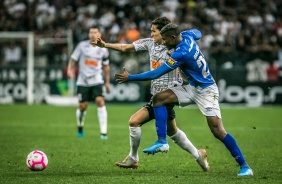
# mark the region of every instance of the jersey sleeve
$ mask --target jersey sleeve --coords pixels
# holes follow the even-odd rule
[[[109,50],[106,48],[102,48],[103,50],[102,49],[103,54],[103,58],[102,59],[103,65],[109,65],[110,61],[109,60]]]
[[[135,40],[132,44],[134,45],[136,51],[144,50],[148,50],[149,46],[149,44],[151,44],[152,39],[150,38],[146,38],[144,39],[140,39],[136,41]]]
[[[169,58],[165,63],[169,68],[174,69],[175,69],[180,66],[181,62],[181,59],[183,55],[180,51],[177,51],[173,52]]]
[[[76,47],[71,56],[71,59],[75,60],[73,61],[78,61],[81,55],[81,47],[82,43],[79,43]]]
[[[190,29],[192,30],[187,30],[181,33],[183,35],[187,35],[191,37],[195,40],[198,40],[202,37],[202,33],[197,29]]]

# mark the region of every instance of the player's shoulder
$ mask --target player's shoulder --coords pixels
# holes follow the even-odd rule
[[[78,43],[80,44],[90,44],[90,40],[83,40]]]
[[[83,40],[79,42],[78,45],[79,46],[81,47],[90,45],[90,41],[88,40]]]
[[[172,53],[171,58],[175,59],[173,60],[178,60],[182,58],[183,54],[184,56],[186,52],[184,48],[180,46],[177,46],[174,52]]]
[[[182,32],[181,31],[181,35],[183,38],[187,38],[189,37],[195,39],[193,40],[197,40],[201,38],[202,36],[202,34],[200,30],[196,29],[189,29],[191,30],[186,30]]]
[[[133,42],[135,44],[145,44],[154,43],[154,39],[152,38],[141,38],[143,39],[139,39]]]
[[[109,53],[109,49],[108,48],[104,48],[98,47],[103,53],[108,54]]]

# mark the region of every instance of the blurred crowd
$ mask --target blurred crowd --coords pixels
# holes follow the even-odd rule
[[[151,21],[160,16],[166,16],[174,23],[180,26],[181,30],[196,28],[202,32],[203,36],[199,43],[212,69],[217,70],[221,68],[243,68],[247,70],[253,67],[260,62],[259,66],[264,65],[263,70],[268,70],[269,67],[282,68],[282,0],[258,0],[254,1],[236,0],[120,0],[27,0],[2,0],[0,3],[0,31],[33,31],[38,37],[57,38],[61,38],[66,37],[67,31],[71,29],[74,45],[88,37],[88,31],[91,26],[99,26],[103,34],[103,39],[108,42],[132,43],[135,39],[150,37],[150,31]],[[132,72],[141,72],[149,69],[147,54],[141,53],[137,54],[133,53],[122,54],[117,52],[111,51],[112,70],[120,70],[120,65],[125,65]],[[69,57],[65,47],[53,48],[55,47],[47,47],[36,51],[37,55],[47,54],[47,63],[53,64],[59,63],[66,64]],[[253,61],[253,65],[249,66],[249,61]],[[59,57],[54,58],[54,55],[59,55]]]

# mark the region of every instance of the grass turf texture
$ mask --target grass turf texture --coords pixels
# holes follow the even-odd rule
[[[92,104],[88,109],[85,121],[85,137],[81,139],[77,138],[76,132],[75,107],[62,107],[43,105],[16,105],[0,106],[0,134],[1,138],[0,145],[0,183],[57,183],[138,183],[171,183],[175,184],[186,183],[211,183],[215,184],[226,183],[282,183],[281,145],[282,131],[281,117],[282,107],[248,108],[222,108],[223,121],[227,131],[235,137],[246,159],[254,172],[254,177],[237,177],[239,167],[221,142],[214,138],[209,129],[204,118],[197,108],[179,109],[175,107],[178,125],[187,135],[197,148],[205,148],[208,154],[208,158],[211,168],[211,173],[204,173],[194,160],[191,155],[182,150],[169,139],[170,151],[165,154],[159,153],[153,156],[144,154],[142,150],[152,144],[157,139],[153,120],[142,127],[142,138],[139,150],[139,166],[137,170],[119,168],[114,165],[115,161],[122,161],[129,152],[129,133],[127,121],[131,115],[139,109],[142,105],[121,105],[107,104],[108,116],[108,130],[109,140],[100,140],[96,107]],[[44,171],[36,172],[31,171],[26,167],[25,159],[28,153],[36,149],[41,150],[47,154],[49,161],[48,167]]]

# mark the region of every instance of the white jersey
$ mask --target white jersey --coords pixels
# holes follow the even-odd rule
[[[104,84],[103,71],[102,67],[104,66],[102,65],[109,65],[109,52],[107,48],[101,48],[97,46],[93,47],[90,43],[90,39],[85,41],[81,41],[76,47],[71,56],[71,59],[76,60],[74,61],[78,62],[79,70],[77,82],[76,81],[77,86],[91,86],[100,84]]]
[[[150,58],[150,70],[153,70],[157,68],[162,64],[168,59],[169,59],[168,50],[164,45],[160,45],[154,42],[154,39],[150,38],[146,38],[144,39],[140,39],[134,42],[133,43],[134,46],[136,51],[144,50],[148,50]],[[168,88],[175,86],[181,85],[183,81],[179,74],[179,70],[172,70],[172,71],[164,75],[157,79],[152,80],[151,83],[151,94],[153,95]]]

